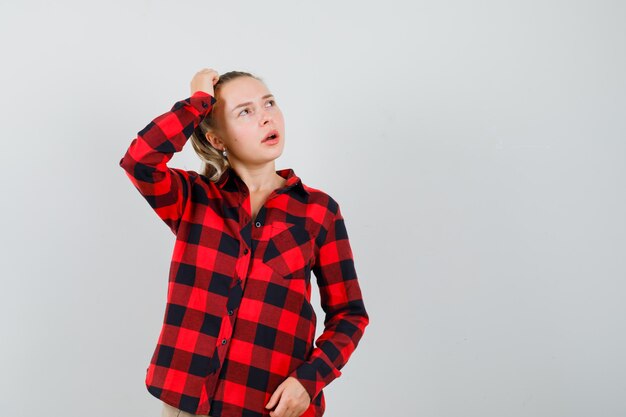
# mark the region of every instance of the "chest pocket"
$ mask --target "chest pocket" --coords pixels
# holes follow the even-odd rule
[[[301,225],[281,222],[274,222],[271,226],[271,231],[264,250],[262,258],[264,263],[285,279],[304,279],[308,280],[310,276],[310,264],[313,254],[311,237],[307,230]]]

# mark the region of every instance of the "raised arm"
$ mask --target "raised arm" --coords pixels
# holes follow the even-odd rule
[[[167,167],[167,162],[172,158],[174,153],[180,151],[203,118],[210,112],[216,100],[213,96],[213,85],[218,80],[217,72],[210,70],[202,70],[195,75],[191,83],[191,96],[174,104],[171,110],[157,117],[138,133],[119,163],[133,184],[159,216],[176,235],[191,185],[189,173],[181,169]]]

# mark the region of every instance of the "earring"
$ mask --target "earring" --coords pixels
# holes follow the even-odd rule
[[[227,155],[227,152],[225,148],[222,152],[223,155],[226,159]]]

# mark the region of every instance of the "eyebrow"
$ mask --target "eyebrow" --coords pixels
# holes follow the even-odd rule
[[[242,103],[234,107],[231,111],[231,112],[234,111],[240,107],[243,107],[248,105],[252,105],[254,103],[250,102],[244,102],[246,103]],[[265,99],[270,97],[274,97],[273,94],[267,94],[263,96],[262,99]]]

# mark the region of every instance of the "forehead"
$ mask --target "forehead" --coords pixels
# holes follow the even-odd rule
[[[245,102],[256,102],[263,96],[270,93],[269,89],[265,85],[264,83],[256,79],[247,76],[234,79],[221,86],[219,93],[220,98],[224,103],[226,108],[229,109]]]

